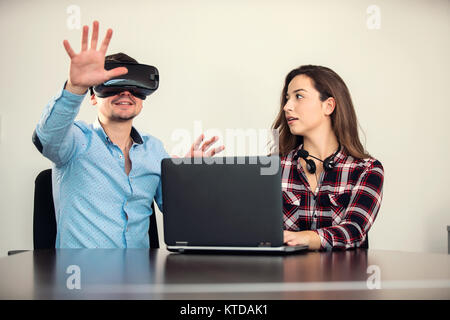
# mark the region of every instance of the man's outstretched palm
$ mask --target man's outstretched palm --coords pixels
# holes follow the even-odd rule
[[[89,27],[84,25],[81,46],[81,50],[77,55],[73,50],[67,40],[64,40],[63,44],[67,53],[71,59],[68,85],[70,91],[71,87],[77,93],[83,93],[91,86],[100,84],[114,77],[125,74],[129,71],[124,67],[116,68],[108,71],[104,69],[105,56],[112,36],[112,29],[108,29],[104,39],[99,50],[97,50],[98,35],[99,25],[98,21],[93,21],[93,31],[91,41],[91,47],[88,49],[88,39]]]

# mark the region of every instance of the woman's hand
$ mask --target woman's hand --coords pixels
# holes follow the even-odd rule
[[[288,231],[284,231],[284,243],[290,246],[306,245],[312,250],[316,250],[320,249],[321,244],[320,243],[320,238],[316,232],[312,231],[302,231],[296,232]]]
[[[88,48],[88,38],[89,26],[83,26],[83,29],[81,45],[81,50],[77,55],[73,50],[67,40],[63,40],[64,47],[71,60],[70,64],[69,79],[65,88],[75,94],[84,94],[88,88],[102,83],[114,77],[125,74],[129,71],[125,67],[121,67],[106,71],[104,67],[105,61],[105,57],[112,35],[112,29],[108,29],[99,50],[97,50],[98,35],[99,25],[98,21],[94,21],[90,48]]]
[[[208,150],[218,139],[217,135],[208,140],[204,142],[203,143],[204,138],[204,134],[201,134],[196,140],[192,146],[191,146],[190,150],[185,156],[186,158],[197,157],[211,157],[219,153],[225,149],[223,145],[219,147]]]

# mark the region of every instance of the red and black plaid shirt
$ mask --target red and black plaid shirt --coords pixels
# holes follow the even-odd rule
[[[374,222],[381,204],[384,172],[382,165],[378,160],[372,158],[361,160],[346,155],[341,151],[334,157],[335,167],[330,171],[321,173],[318,184],[318,192],[313,195],[300,162],[293,157],[302,146],[301,145],[286,156],[281,157],[284,223],[284,230],[294,231],[315,230],[321,239],[321,250],[330,250],[334,248],[346,249],[360,246],[366,238],[367,233]]]

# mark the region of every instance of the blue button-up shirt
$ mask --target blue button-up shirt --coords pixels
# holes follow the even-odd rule
[[[149,217],[152,213],[151,204],[154,199],[162,212],[161,167],[161,159],[169,157],[162,144],[157,138],[146,134],[141,134],[133,127],[130,135],[134,141],[129,153],[132,166],[128,176],[125,172],[125,158],[120,148],[109,139],[98,121],[92,124],[87,124],[81,121],[74,121],[79,111],[84,95],[75,95],[63,89],[47,105],[37,126],[35,132],[42,146],[42,154],[53,162],[53,194],[57,224],[56,248],[149,248]]]

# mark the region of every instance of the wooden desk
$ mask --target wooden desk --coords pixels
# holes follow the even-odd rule
[[[228,299],[450,299],[450,256],[442,254],[412,253],[361,249],[343,252],[308,252],[285,256],[240,255],[218,254],[211,255],[199,254],[172,254],[163,249],[62,249],[58,250],[29,251],[0,259],[0,299]],[[79,267],[80,289],[68,289],[77,275],[69,266]]]

